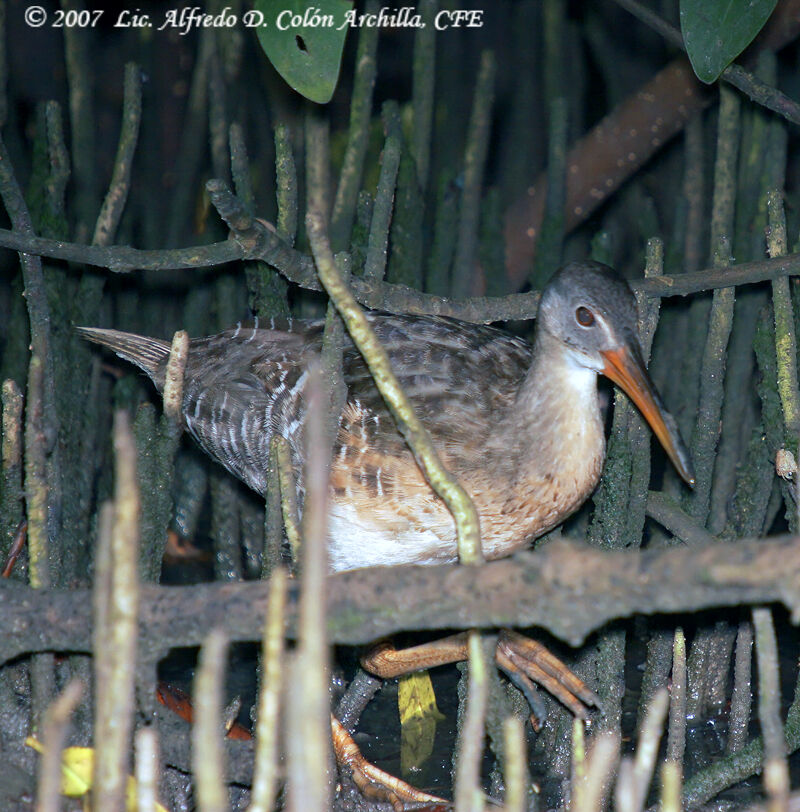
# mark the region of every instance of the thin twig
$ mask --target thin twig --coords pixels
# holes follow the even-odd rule
[[[433,237],[427,264],[425,281],[426,289],[431,293],[441,297],[450,293],[450,273],[457,231],[458,211],[458,190],[456,182],[447,174],[440,178],[437,190]]]
[[[700,523],[705,524],[707,518],[715,453],[720,433],[720,416],[724,391],[724,375],[727,346],[732,326],[735,290],[731,287],[715,290],[700,376],[700,400],[697,420],[692,434],[691,449],[696,475],[696,484],[692,495],[688,502],[688,512]],[[711,247],[714,267],[722,269],[730,266],[730,240],[733,232],[737,158],[740,133],[740,102],[738,96],[727,88],[721,88],[721,95],[716,163],[714,177],[714,201],[711,220]]]
[[[256,729],[256,749],[251,802],[247,812],[268,812],[273,806],[277,787],[278,769],[278,746],[280,726],[280,704],[284,689],[283,678],[284,668],[284,619],[287,585],[287,574],[283,568],[277,567],[271,574],[269,603],[262,641],[261,672]]]
[[[9,545],[23,517],[23,449],[24,445],[23,410],[23,396],[18,386],[13,380],[9,379],[2,383],[2,425],[0,439],[2,445],[0,483],[0,547],[0,556],[4,561],[9,550]]]
[[[345,337],[344,325],[333,303],[329,303],[327,309],[320,356],[325,392],[326,410],[326,446],[330,455],[337,432],[341,413],[346,401],[347,391],[343,376],[342,362]],[[330,209],[330,174],[329,121],[308,103],[306,110],[305,122],[307,210],[317,212],[327,223]],[[349,264],[343,263],[339,267],[345,285],[349,277]]]
[[[70,166],[69,155],[64,138],[63,123],[60,105],[54,101],[48,101],[45,110],[49,158],[51,171],[47,181],[47,191],[49,203],[54,219],[63,223],[66,231],[65,192],[70,176]],[[50,236],[59,237],[65,234],[51,233]]]
[[[595,812],[604,808],[603,800],[609,792],[613,774],[620,755],[620,740],[618,732],[602,731],[595,736],[588,754],[585,782],[584,788],[579,796],[582,806],[575,806],[575,812]]]
[[[373,90],[376,73],[376,57],[379,27],[367,27],[360,29],[356,59],[356,65],[351,96],[348,139],[331,216],[330,237],[334,251],[343,250],[349,246],[350,237],[369,139]],[[369,0],[365,7],[365,14],[374,14],[378,12],[378,0]]]
[[[330,127],[328,119],[313,104],[306,105],[305,118],[306,187],[306,211],[319,211],[327,224],[330,214]]]
[[[211,501],[211,537],[213,541],[214,580],[240,581],[243,577],[241,531],[239,511],[239,501],[237,495],[237,483],[230,477],[225,475],[221,469],[211,470],[209,481]]]
[[[566,171],[568,108],[566,97],[557,97],[550,102],[549,111],[547,173],[547,188],[542,221],[538,236],[531,280],[532,285],[537,288],[544,285],[561,263],[564,234],[564,209],[566,201]],[[549,5],[562,6],[557,3]]]
[[[85,239],[89,235],[97,204],[97,166],[95,144],[95,114],[92,89],[93,73],[89,51],[89,40],[78,27],[68,27],[64,29],[65,58],[69,91],[69,108],[72,150],[72,162],[75,187],[75,206],[78,220],[77,234],[80,239]],[[80,12],[82,5],[74,0],[62,0],[61,4],[64,9]]]
[[[278,452],[273,437],[270,446],[267,480],[266,511],[264,533],[264,549],[262,555],[262,566],[261,575],[262,579],[267,579],[272,572],[281,562],[281,550],[283,535],[283,525],[281,487],[279,476]]]
[[[262,261],[245,262],[245,275],[249,292],[249,302],[252,313],[258,318],[289,315],[287,296],[288,283],[277,272]],[[252,215],[255,209],[255,200],[245,138],[241,125],[233,122],[229,129],[229,138],[231,171],[237,198],[241,201],[248,213]],[[290,190],[279,190],[283,194],[291,194]]]
[[[459,557],[462,563],[478,563],[482,560],[478,514],[469,496],[444,467],[432,443],[427,431],[419,420],[392,370],[388,356],[350,292],[341,280],[331,253],[321,217],[315,213],[308,213],[306,222],[308,234],[317,263],[320,278],[344,320],[351,337],[363,355],[378,388],[394,416],[400,430],[412,449],[424,475],[438,495],[444,500],[455,520],[458,540]]]
[[[108,598],[101,623],[104,650],[95,650],[97,693],[95,724],[95,741],[102,744],[96,751],[93,783],[97,808],[114,812],[123,809],[128,770],[129,740],[133,721],[134,699],[134,679],[137,643],[139,590],[138,563],[140,502],[136,470],[136,448],[127,412],[117,412],[114,422],[115,488],[113,522],[109,539],[103,541],[111,546],[108,552],[109,570],[102,576],[108,579],[104,597]]]
[[[480,214],[480,204],[484,170],[489,141],[492,108],[494,97],[494,84],[496,69],[494,54],[490,51],[483,51],[475,87],[464,161],[464,180],[461,201],[452,287],[452,294],[458,297],[467,295],[474,291]]]
[[[667,759],[682,766],[686,743],[686,642],[682,627],[677,627],[674,632],[673,653],[672,682],[669,710],[667,751],[666,755]]]
[[[583,720],[574,717],[572,726],[571,768],[569,806],[575,810],[585,810],[586,774],[587,763],[586,758],[586,744]]]
[[[694,272],[701,268],[706,255],[704,249],[707,232],[706,197],[706,169],[707,161],[705,145],[705,128],[702,114],[698,112],[687,123],[685,135],[685,166],[682,190],[686,201],[685,220],[685,233],[683,241],[683,262],[687,271]]]
[[[627,544],[640,545],[643,539],[651,469],[649,429],[641,415],[627,404],[631,414],[628,423],[628,439],[630,450],[630,478],[628,488],[628,507],[626,512],[624,535]],[[661,304],[660,299],[649,299],[640,292],[636,295],[639,317],[639,338],[645,363],[649,364],[653,340],[658,326]],[[646,245],[645,278],[651,278],[663,274],[664,254],[663,242],[658,238],[649,238]]]
[[[523,812],[526,808],[528,785],[528,774],[526,760],[526,745],[522,720],[514,716],[510,716],[503,721],[505,768],[504,774],[505,784],[504,812]]]
[[[299,559],[301,547],[300,524],[296,498],[297,486],[295,481],[288,442],[283,436],[276,434],[271,441],[271,450],[276,456],[276,461],[278,480],[280,487],[280,501],[284,527],[288,538],[292,559],[296,566]]]
[[[297,177],[289,130],[286,125],[280,124],[275,127],[274,137],[275,143],[276,189],[278,209],[277,229],[282,238],[287,241],[290,247],[294,245],[296,237],[298,217],[298,202]]]
[[[759,716],[764,743],[764,785],[767,792],[769,812],[786,812],[789,789],[789,772],[786,754],[786,744],[780,714],[780,682],[778,670],[778,655],[775,631],[771,610],[766,608],[753,609],[753,624],[755,632],[759,690]]]
[[[27,520],[24,519],[19,521],[6,553],[2,558],[2,572],[0,572],[0,577],[9,579],[16,568],[17,562],[22,554],[26,544],[27,538]]]
[[[228,120],[226,100],[226,87],[223,79],[219,51],[220,32],[212,31],[210,38],[211,42],[207,73],[208,87],[208,127],[209,141],[212,169],[216,177],[223,178],[230,178],[230,154],[228,148]]]
[[[42,732],[42,764],[39,776],[37,812],[58,812],[61,807],[60,793],[62,774],[62,750],[67,736],[69,720],[84,691],[84,684],[73,679],[50,706],[45,714]]]
[[[20,233],[0,229],[0,245],[26,254],[64,260],[78,264],[86,264],[106,268],[114,272],[125,273],[135,270],[162,270],[211,267],[244,258],[242,249],[234,243],[227,241],[208,245],[185,248],[156,250],[136,249],[125,246],[93,246],[33,236],[27,237]]]
[[[466,713],[460,732],[454,791],[455,807],[456,812],[481,812],[484,807],[480,779],[484,734],[484,727],[488,696],[488,663],[482,644],[480,633],[471,629],[468,640],[469,652],[469,679],[467,693]]]
[[[245,137],[241,124],[233,121],[229,127],[228,138],[232,181],[236,196],[249,208],[252,214],[255,202]]]
[[[129,194],[133,159],[138,140],[138,135],[141,118],[141,71],[136,63],[127,63],[125,70],[123,110],[121,131],[110,184],[94,229],[93,244],[107,246],[115,234]]]
[[[744,747],[748,736],[752,695],[752,665],[753,629],[751,624],[746,621],[740,624],[737,636],[734,666],[734,682],[731,694],[731,705],[728,728],[727,752],[731,754],[738,752]]]
[[[642,810],[647,797],[647,793],[653,774],[664,723],[668,711],[669,701],[669,695],[666,689],[660,689],[652,698],[639,733],[633,772],[635,792],[635,803],[633,809]]]
[[[167,363],[163,393],[163,412],[169,424],[169,433],[177,435],[182,431],[183,421],[182,411],[183,403],[184,373],[188,359],[189,339],[187,332],[182,330],[174,334]]]
[[[58,419],[55,401],[55,383],[51,345],[51,317],[41,260],[38,256],[20,252],[20,257],[31,336],[30,349],[40,360],[42,381],[40,414],[41,430],[54,438],[58,431]],[[4,143],[0,138],[0,194],[15,231],[21,236],[33,236],[33,229],[31,219],[24,197],[14,174],[11,161]],[[60,452],[57,442],[46,460],[49,511],[48,528],[50,535],[56,536],[55,517],[60,516],[61,500]]]
[[[46,459],[43,393],[44,381],[43,363],[40,357],[33,355],[30,360],[27,393],[27,405],[25,417],[25,489],[27,518],[28,522],[29,582],[33,588],[46,588],[51,586],[52,579],[48,522],[49,487],[46,472]]]
[[[344,727],[352,732],[366,707],[381,687],[383,681],[363,669],[359,668],[336,706],[334,714]]]
[[[155,727],[142,727],[135,733],[135,756],[136,799],[138,812],[149,812],[156,809],[156,804],[158,792],[160,761],[157,733]]]
[[[766,507],[766,491],[771,489],[772,481],[754,481],[755,473],[749,448],[751,422],[756,419],[752,412],[750,399],[739,397],[739,393],[753,386],[754,354],[751,350],[759,311],[763,305],[759,297],[749,292],[737,302],[725,377],[725,397],[721,416],[722,432],[716,458],[708,527],[715,534],[722,532],[729,521],[728,508],[733,494],[740,505],[745,494],[756,532],[760,532],[762,519],[756,518],[759,503]],[[735,256],[757,259],[764,256],[763,236],[766,228],[767,212],[765,202],[766,192],[776,185],[775,177],[783,178],[786,164],[785,148],[779,149],[784,124],[765,111],[752,108],[743,117],[733,247]],[[715,707],[722,707],[727,702],[726,687],[734,629],[730,628],[717,636],[712,653],[709,700]],[[775,82],[777,75],[776,56],[768,51],[759,53],[758,70],[763,79]],[[735,531],[729,525],[726,537],[746,535],[739,526]],[[741,465],[744,455],[749,455],[748,464]],[[742,487],[745,478],[750,481]]]
[[[141,543],[140,570],[144,581],[158,581],[167,540],[166,532],[173,513],[172,484],[174,477],[175,459],[183,428],[183,376],[188,357],[189,340],[185,331],[177,331],[173,338],[166,370],[162,414],[157,423],[153,407],[138,409],[134,424],[134,431],[139,452],[139,479],[142,490]]]
[[[422,0],[417,5],[417,9],[421,16],[424,25],[416,29],[415,33],[413,59],[413,81],[412,98],[413,120],[412,148],[416,164],[418,184],[423,195],[428,184],[431,144],[431,132],[433,119],[436,43],[436,34],[434,26],[434,17],[437,6],[436,0]]]
[[[792,445],[796,447],[797,436],[800,431],[800,389],[798,385],[797,360],[797,346],[793,312],[788,279],[783,278],[772,281],[772,294],[775,325],[775,338],[777,361],[777,384],[782,406],[787,435],[792,439]],[[785,256],[787,249],[786,222],[781,192],[772,189],[767,195],[767,202],[769,222],[767,234],[767,247],[770,258]]]
[[[646,510],[647,515],[655,520],[676,537],[687,543],[696,544],[710,544],[719,540],[707,531],[682,509],[674,499],[662,491],[650,491],[648,495]]]
[[[227,651],[227,638],[219,629],[213,629],[208,635],[201,650],[194,691],[195,721],[192,728],[192,764],[195,783],[198,812],[225,812],[228,808],[224,769],[223,730],[221,715],[223,700],[223,680],[226,667]]]
[[[662,765],[661,774],[662,787],[661,792],[661,808],[660,812],[681,812],[681,796],[682,768],[681,763],[669,760],[665,760]]]
[[[303,517],[303,542],[301,550],[299,622],[297,656],[292,660],[288,687],[289,697],[287,735],[288,808],[293,812],[328,809],[330,789],[325,766],[329,761],[330,745],[330,719],[327,677],[328,655],[326,630],[328,473],[330,452],[326,439],[326,408],[323,384],[319,368],[311,368],[309,372],[306,431],[306,468],[305,472],[306,498]]]
[[[382,154],[381,167],[372,213],[367,251],[364,266],[364,278],[380,281],[384,275],[387,259],[387,251],[389,232],[402,144],[399,107],[395,102],[384,103],[382,114],[386,136]]]

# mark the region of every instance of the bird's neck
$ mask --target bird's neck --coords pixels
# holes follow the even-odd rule
[[[543,411],[547,413],[547,419],[557,419],[557,407],[563,406],[564,402],[573,403],[575,407],[598,415],[597,384],[597,372],[580,364],[568,347],[545,330],[540,328],[535,337],[532,364],[519,390],[516,409],[536,419]]]
[[[604,434],[598,402],[596,372],[578,363],[567,347],[541,328],[536,335],[532,364],[519,390],[514,407],[517,437],[521,454],[520,465],[534,475],[581,480],[579,489],[590,491],[597,482],[605,448]]]
[[[605,450],[605,441],[598,403],[595,372],[577,364],[565,346],[541,330],[535,342],[532,365],[521,385],[514,402],[501,416],[482,449],[483,465],[474,472],[467,471],[461,476],[479,509],[484,554],[491,559],[509,554],[560,523],[583,503],[599,481]]]

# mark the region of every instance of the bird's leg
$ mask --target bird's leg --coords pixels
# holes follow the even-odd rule
[[[363,668],[373,674],[384,679],[388,679],[437,666],[463,661],[467,659],[468,653],[466,633],[460,633],[415,646],[397,650],[389,640],[381,640],[362,656],[361,661]]]
[[[366,760],[347,729],[331,714],[331,722],[333,745],[337,763],[350,769],[354,783],[365,797],[390,802],[396,812],[402,812],[405,804],[450,804],[446,800],[424,792],[380,769]]]
[[[600,701],[598,696],[576,675],[567,666],[540,643],[511,630],[505,629],[500,632],[496,653],[496,660],[499,667],[511,676],[513,681],[516,674],[521,674],[544,688],[559,700],[577,717],[583,719],[587,716],[586,707],[599,707]]]
[[[503,630],[499,637],[496,652],[496,663],[522,691],[531,705],[536,724],[544,720],[544,708],[532,683],[538,683],[559,700],[579,718],[586,718],[586,707],[600,704],[597,695],[562,662],[548,651],[542,644],[509,630]],[[362,658],[362,667],[381,678],[392,678],[415,671],[467,659],[467,637],[465,632],[402,650],[395,649],[389,641],[382,641]]]

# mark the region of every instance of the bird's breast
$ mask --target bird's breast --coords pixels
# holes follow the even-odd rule
[[[351,436],[348,444],[339,446],[332,462],[329,521],[329,561],[333,570],[404,564],[433,564],[457,561],[457,540],[454,520],[441,499],[432,491],[402,441],[388,453],[381,453],[367,442],[368,433],[362,442]],[[445,465],[456,474],[474,502],[479,514],[483,552],[487,560],[503,557],[528,544],[533,538],[553,528],[582,504],[595,487],[601,473],[604,454],[604,438],[599,420],[572,420],[536,440],[535,447],[512,448],[494,441],[479,454],[455,453],[454,448],[438,448]],[[525,438],[519,434],[513,438],[518,445],[525,446]]]

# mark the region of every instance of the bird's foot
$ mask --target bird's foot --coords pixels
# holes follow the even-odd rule
[[[599,697],[560,660],[539,643],[511,630],[502,630],[499,634],[495,657],[497,664],[523,693],[531,706],[533,729],[538,729],[546,715],[546,709],[534,683],[544,688],[561,702],[578,718],[587,718],[587,707],[599,707]],[[390,678],[426,668],[467,659],[467,635],[462,633],[398,651],[389,641],[383,641],[373,648],[361,661],[365,669],[382,678]]]
[[[340,767],[345,766],[351,771],[353,781],[365,797],[390,803],[396,812],[402,812],[407,804],[418,806],[422,804],[452,806],[449,801],[424,792],[380,769],[366,760],[350,734],[346,729],[335,717],[331,716],[332,737],[335,755]]]
[[[537,730],[546,717],[546,711],[534,683],[544,688],[567,707],[577,718],[586,719],[588,707],[600,707],[599,697],[564,663],[556,657],[544,645],[508,629],[500,631],[496,652],[496,663],[522,692],[530,704],[532,712],[531,722]]]

